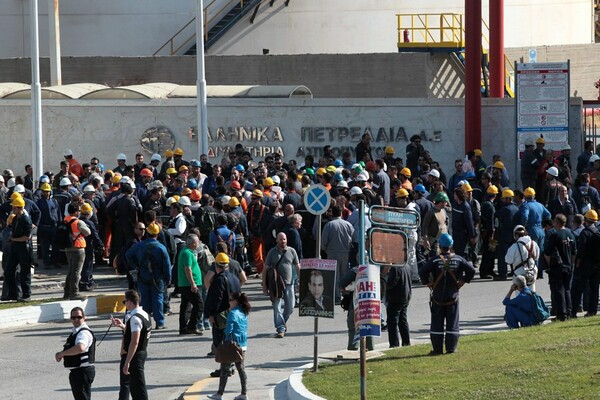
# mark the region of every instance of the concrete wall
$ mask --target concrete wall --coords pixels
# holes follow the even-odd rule
[[[283,0],[276,0],[272,8],[264,1],[253,25],[249,22],[250,14],[209,50],[210,54],[231,55],[262,54],[262,49],[267,48],[274,54],[296,54],[397,52],[397,13],[464,13],[464,0],[427,1],[419,0],[362,0],[358,1],[338,0],[292,0],[286,8]],[[61,45],[64,56],[101,56],[118,55],[125,56],[152,55],[164,43],[194,17],[196,0],[60,0],[61,26]],[[593,43],[593,0],[571,0],[567,2],[542,0],[505,0],[506,47],[544,45]],[[7,38],[0,48],[0,58],[24,57],[30,55],[29,0],[1,0],[0,5],[0,37]],[[42,56],[48,56],[48,0],[39,0],[40,18],[40,43]],[[483,18],[489,21],[487,3],[483,2]],[[182,36],[186,39],[193,34],[193,29],[187,29]],[[217,0],[217,4],[226,3],[233,0]]]
[[[217,162],[236,142],[241,142],[260,160],[270,153],[281,151],[287,159],[302,160],[306,154],[320,155],[324,144],[332,145],[338,154],[347,150],[352,151],[364,132],[372,133],[375,154],[381,155],[387,144],[394,146],[398,156],[405,158],[405,147],[411,135],[421,134],[424,145],[441,164],[444,170],[452,172],[454,158],[464,157],[464,102],[459,99],[318,99],[309,100],[287,99],[242,100],[226,99],[209,99],[208,124],[210,131],[209,156]],[[188,136],[191,127],[196,127],[196,101],[189,99],[124,101],[100,100],[77,101],[53,100],[44,102],[43,114],[44,158],[44,170],[51,169],[56,172],[64,149],[71,148],[79,162],[86,162],[93,156],[98,156],[108,169],[114,167],[116,154],[123,152],[132,159],[136,152],[145,149],[148,155],[155,151],[164,151],[168,147],[183,147],[186,159],[198,157],[198,141]],[[7,133],[0,136],[0,146],[3,156],[0,169],[9,168],[22,172],[24,165],[31,162],[30,106],[27,101],[15,100],[0,101],[0,123]],[[489,160],[494,153],[501,153],[512,176],[516,166],[515,107],[512,99],[483,100],[483,150],[485,159]],[[576,155],[581,147],[581,103],[574,101],[571,106],[571,133],[570,142]],[[166,127],[171,133],[163,133],[159,142],[149,142],[142,146],[142,135],[153,127]]]

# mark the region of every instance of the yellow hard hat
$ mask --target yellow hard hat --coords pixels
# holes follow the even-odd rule
[[[255,189],[251,194],[252,197],[256,197],[261,198],[263,197],[263,192],[261,190],[257,189]]]
[[[514,197],[514,192],[510,189],[504,189],[502,192],[502,198],[510,198]]]
[[[492,195],[497,195],[499,193],[498,189],[495,185],[491,185],[487,188],[486,193]]]
[[[177,202],[180,200],[181,196],[177,195],[173,195],[172,198]]]
[[[164,154],[165,154],[165,157],[169,158],[173,156],[173,151],[171,150],[166,150]]]
[[[182,149],[180,148],[176,148],[173,153],[175,155],[182,156],[184,153]]]
[[[408,197],[409,194],[407,190],[403,188],[400,188],[397,192],[396,197],[399,198]]]
[[[191,189],[187,187],[183,189],[181,194],[183,195],[181,196],[188,196],[192,193],[192,189]]]
[[[147,226],[146,231],[152,236],[156,236],[159,234],[160,230],[160,227],[155,221]]]
[[[536,139],[536,144],[545,144],[545,141],[543,137],[540,137]]]
[[[405,167],[401,169],[400,174],[405,176],[407,177],[411,177],[411,172],[409,168]]]
[[[525,189],[523,193],[525,197],[534,197],[536,193],[534,189],[530,187],[529,187]]]
[[[41,190],[46,192],[50,192],[52,189],[50,184],[48,183],[43,183],[40,187]]]
[[[189,171],[189,168],[185,165],[181,165],[178,170],[180,172],[185,171]]]
[[[235,197],[233,197],[229,200],[228,205],[228,206],[233,208],[234,207],[238,207],[240,204],[239,200]]]
[[[115,173],[111,179],[111,182],[114,184],[120,183],[122,176],[120,173]]]
[[[177,174],[177,170],[176,169],[171,167],[166,170],[166,173],[169,175]]]
[[[394,154],[395,152],[394,148],[391,146],[386,146],[385,149],[385,154]]]
[[[502,161],[496,161],[493,166],[493,168],[502,169],[504,169],[504,165]]]
[[[335,166],[331,165],[332,166],[328,166],[326,169],[327,172],[331,172],[335,173],[337,170]]]
[[[321,175],[321,176],[327,173],[327,170],[326,169],[321,167],[321,168],[318,169],[316,173],[317,176]]]
[[[475,149],[474,152],[475,155],[481,157],[482,155],[483,154],[481,149]]]
[[[22,198],[22,195],[18,192],[13,192],[10,197],[11,200],[13,200],[17,198]]]
[[[472,192],[473,190],[473,189],[469,183],[466,183],[462,185],[462,188],[467,192]]]
[[[221,252],[220,254],[219,252],[215,258],[215,262],[220,265],[229,264],[230,260],[228,255],[225,253]]]
[[[274,186],[274,182],[272,178],[270,177],[268,177],[263,180],[263,186],[268,187]]]
[[[19,207],[23,208],[25,206],[25,202],[23,198],[20,196],[19,196],[12,199],[11,206],[14,207]]]
[[[93,210],[90,204],[86,202],[81,207],[80,211],[85,214],[92,213]]]
[[[596,211],[594,210],[588,210],[585,214],[585,219],[592,222],[597,222],[598,220],[598,215]]]

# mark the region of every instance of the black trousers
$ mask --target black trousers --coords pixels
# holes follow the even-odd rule
[[[551,296],[552,308],[554,313],[558,319],[563,319],[570,316],[572,311],[571,290],[572,270],[565,268],[553,268],[548,270],[549,280],[549,284],[551,292]]]
[[[193,293],[190,286],[185,287],[180,287],[181,298],[179,320],[179,331],[181,332],[187,329],[195,330],[197,327],[199,317],[203,310],[203,307],[201,295],[201,288],[199,287],[197,292]],[[188,305],[191,304],[192,308],[188,320],[187,315]]]
[[[137,351],[131,361],[129,369],[129,375],[123,375],[123,368],[126,358],[126,354],[121,356],[120,369],[120,383],[119,400],[129,400],[129,393],[131,396],[132,400],[148,400],[148,396],[146,388],[144,369],[145,362],[147,357],[147,352],[145,351]]]
[[[410,346],[410,341],[409,326],[407,316],[407,310],[410,302],[401,302],[393,301],[388,298],[387,311],[389,347],[399,347],[400,345],[398,332],[402,341],[402,346]]]
[[[69,379],[70,384],[73,396],[75,400],[87,400],[91,399],[91,386],[94,380],[95,376],[95,366],[89,366],[87,367],[83,367],[77,368],[70,370]]]
[[[431,309],[431,318],[430,337],[434,353],[443,353],[443,346],[445,340],[446,352],[450,353],[455,352],[457,347],[460,332],[459,325],[459,308],[458,303],[447,305],[438,305],[432,302]]]

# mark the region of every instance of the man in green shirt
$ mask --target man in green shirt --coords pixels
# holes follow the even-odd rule
[[[194,234],[190,234],[187,238],[185,246],[180,252],[178,256],[178,287],[180,288],[181,298],[179,320],[179,335],[191,334],[202,335],[202,331],[197,329],[198,319],[203,308],[201,295],[202,275],[197,259],[197,250],[200,246],[200,240],[198,236]],[[192,307],[188,320],[187,316],[187,311],[190,303]]]

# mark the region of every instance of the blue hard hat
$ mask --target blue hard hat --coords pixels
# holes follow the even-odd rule
[[[236,170],[240,172],[244,172],[245,170],[244,166],[241,164],[237,164],[235,167]]]
[[[426,193],[426,189],[425,188],[422,184],[419,184],[415,186],[414,191],[416,191],[422,193]]]
[[[336,173],[334,176],[334,180],[336,181],[340,181],[344,180],[343,175],[340,173]]]
[[[197,189],[198,185],[197,181],[193,178],[189,178],[187,183],[187,187],[191,189]]]
[[[334,165],[336,167],[343,167],[343,162],[340,160],[335,160]]]
[[[192,161],[191,159],[190,165],[193,167],[201,167],[201,165],[200,161],[199,161],[195,159],[193,159]]]
[[[50,180],[48,176],[44,175],[42,175],[39,180],[40,183],[50,183]]]
[[[450,248],[453,244],[453,239],[451,235],[447,233],[443,234],[442,234],[438,240],[439,246],[445,248]]]
[[[468,171],[466,174],[466,178],[468,179],[472,179],[476,177],[475,173],[472,171]]]

